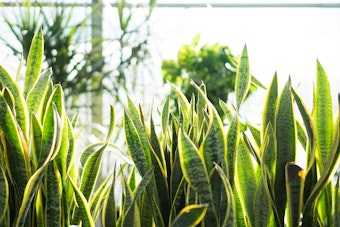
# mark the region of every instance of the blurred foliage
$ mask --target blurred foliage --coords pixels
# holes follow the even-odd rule
[[[135,71],[148,56],[148,37],[149,33],[147,22],[156,3],[152,0],[146,5],[131,5],[124,0],[120,0],[115,3],[113,15],[118,15],[117,20],[107,21],[110,26],[108,31],[112,36],[103,38],[102,29],[103,19],[102,10],[104,6],[101,2],[87,9],[84,16],[79,16],[80,7],[75,3],[70,5],[59,1],[43,2],[26,0],[8,13],[4,10],[3,17],[14,38],[10,39],[0,34],[0,38],[18,58],[26,60],[32,38],[36,31],[41,27],[45,38],[44,48],[45,62],[44,69],[51,67],[53,71],[53,82],[62,84],[67,100],[72,100],[71,106],[83,105],[76,102],[79,94],[107,91],[119,102],[119,91],[124,90],[135,80]],[[99,15],[101,22],[95,22],[91,23],[94,13]],[[90,32],[101,32],[100,38],[93,38]],[[147,11],[142,15],[136,11],[140,9]],[[103,56],[103,48],[105,53]],[[87,101],[85,105],[89,105]]]
[[[116,4],[117,16],[118,16],[117,20],[111,21],[110,25],[115,34],[113,34],[114,38],[109,38],[107,44],[112,48],[107,57],[112,60],[108,62],[109,68],[111,65],[111,72],[109,80],[110,82],[106,84],[104,88],[115,98],[117,102],[121,102],[121,98],[119,94],[122,90],[128,92],[134,92],[138,83],[139,76],[145,69],[150,71],[148,59],[150,59],[150,49],[149,44],[150,32],[148,20],[149,21],[153,10],[156,4],[156,0],[151,0],[146,4],[131,4],[124,0],[118,0]],[[119,21],[118,30],[116,24]]]
[[[89,50],[89,39],[87,36],[86,26],[88,22],[91,11],[79,21],[75,20],[76,9],[74,5],[68,6],[58,2],[46,3],[31,2],[29,0],[22,3],[22,6],[18,6],[18,10],[14,11],[14,15],[3,14],[6,24],[10,29],[16,42],[0,37],[18,58],[24,57],[26,61],[33,36],[39,28],[42,28],[45,40],[44,44],[45,68],[51,67],[53,71],[53,82],[60,83],[65,90],[66,97],[90,91],[90,80],[94,73],[102,73],[104,64],[103,58],[97,54],[95,49]],[[94,11],[99,7],[97,5]]]
[[[178,52],[178,60],[164,60],[162,64],[163,82],[170,82],[178,86],[184,93],[187,98],[190,99],[193,93],[196,93],[195,89],[189,84],[192,79],[197,84],[203,82],[206,86],[208,97],[217,108],[219,113],[223,114],[222,110],[219,106],[219,100],[227,101],[229,93],[234,91],[235,82],[236,76],[237,60],[228,46],[217,43],[210,45],[206,44],[199,48],[200,35],[196,35],[190,44],[184,44]],[[251,86],[251,92],[257,88],[255,86]]]

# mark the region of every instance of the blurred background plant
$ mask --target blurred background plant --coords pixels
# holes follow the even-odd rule
[[[89,113],[91,127],[102,124],[103,92],[106,91],[117,103],[121,103],[122,92],[129,90],[133,91],[136,87],[136,69],[147,65],[142,63],[149,57],[148,40],[149,33],[148,22],[156,1],[151,0],[148,5],[131,5],[124,0],[120,0],[115,3],[115,7],[105,7],[114,12],[110,15],[116,15],[118,20],[112,20],[113,16],[107,22],[103,16],[103,3],[95,0],[90,3],[67,3],[60,1],[43,2],[27,0],[16,5],[15,9],[8,12],[4,11],[2,15],[6,24],[10,31],[10,36],[0,35],[1,40],[13,53],[19,60],[23,57],[26,62],[29,49],[33,35],[41,27],[45,38],[44,51],[45,60],[44,69],[51,67],[53,71],[53,82],[61,84],[65,92],[67,110],[80,111]],[[103,36],[103,28],[106,24],[109,34],[108,38]],[[141,21],[141,11],[144,15]],[[100,129],[95,131],[99,133]]]
[[[163,60],[162,67],[163,79],[164,83],[170,82],[178,86],[184,93],[187,98],[190,99],[192,95],[198,92],[191,86],[190,81],[192,80],[197,84],[199,84],[203,81],[206,86],[208,97],[218,110],[219,114],[224,115],[223,111],[219,106],[219,100],[227,101],[228,95],[234,91],[236,75],[237,59],[228,46],[215,43],[210,45],[208,44],[199,47],[200,33],[192,39],[191,43],[182,45],[178,52],[178,60]],[[251,86],[250,93],[256,89],[256,86]],[[176,97],[173,93],[172,97]]]

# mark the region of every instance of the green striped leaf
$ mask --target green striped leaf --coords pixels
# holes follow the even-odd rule
[[[311,153],[311,152],[315,150],[314,148],[315,146],[315,134],[313,130],[313,125],[311,117],[311,114],[310,114],[306,105],[302,99],[297,92],[293,89],[291,89],[294,97],[295,103],[296,103],[304,123],[304,127],[306,131],[308,137],[308,141],[310,145],[310,149],[306,150],[307,154],[307,163],[308,167],[307,172],[308,172],[313,162],[315,155]]]
[[[224,114],[229,122],[233,122],[232,121],[234,117],[233,111],[231,110],[232,108],[228,106],[228,104],[222,100],[219,100],[219,104],[221,108],[222,109]]]
[[[42,137],[42,133],[43,129],[36,115],[33,113],[31,117],[31,131],[33,136],[32,137],[32,154],[33,164],[34,168],[37,168],[38,164],[38,158],[41,151]],[[32,169],[32,171],[35,171],[35,169]]]
[[[82,226],[95,227],[94,221],[93,220],[91,216],[90,209],[88,205],[88,203],[86,199],[80,190],[77,186],[75,182],[73,182],[72,178],[69,177],[68,179],[71,184],[73,188],[76,201],[78,205],[78,210],[79,218],[81,221]],[[77,219],[76,223],[73,222],[72,224],[77,224],[77,226],[80,222],[79,223]]]
[[[285,168],[286,174],[286,180],[287,198],[288,202],[289,218],[289,226],[294,227],[299,227],[303,201],[303,197],[304,177],[304,172],[302,168],[297,165],[293,163],[287,163]]]
[[[276,205],[279,216],[279,220],[275,220],[283,226],[287,199],[286,195],[285,178],[285,168],[286,164],[295,161],[296,147],[296,130],[294,114],[293,108],[292,97],[290,90],[291,82],[290,78],[289,78],[279,97],[276,115],[276,128],[277,154],[276,173],[275,182],[275,186],[274,188],[276,197],[275,198]]]
[[[18,187],[19,197],[21,197],[24,191],[28,178],[29,168],[28,153],[25,140],[21,130],[17,127],[17,123],[10,108],[7,104],[3,96],[1,94],[0,99],[0,126],[8,142],[7,149],[2,152],[6,152],[6,164],[9,168],[9,177],[12,182]]]
[[[226,199],[225,200],[227,204],[226,207],[226,212],[225,214],[221,214],[220,212],[221,217],[223,217],[223,215],[225,215],[223,220],[220,221],[221,226],[234,227],[236,227],[237,223],[236,218],[236,208],[235,201],[233,195],[233,191],[228,179],[223,170],[220,166],[216,165],[215,166],[215,167],[222,181],[225,191],[225,195]]]
[[[208,204],[196,204],[192,205],[189,205],[182,209],[179,213],[175,219],[171,224],[171,227],[184,227],[182,226],[192,227],[196,226],[201,222],[204,217],[206,213],[208,208]]]
[[[146,129],[144,126],[142,121],[144,117],[141,109],[140,108],[140,112],[129,97],[128,100],[128,114],[133,124],[137,131],[144,153],[144,155],[146,158],[148,166],[148,168],[151,168],[151,152],[148,141],[147,134],[148,133]]]
[[[44,116],[42,136],[40,153],[37,158],[38,162],[38,166],[40,166],[44,161],[49,153],[51,149],[58,151],[61,145],[62,139],[63,116],[63,115],[59,113],[63,113],[59,110],[60,108],[60,103],[56,103],[51,100],[54,100],[54,95],[52,95],[47,106],[47,109]],[[61,122],[61,124],[56,124],[56,123],[54,119],[55,111],[57,111],[59,117]],[[61,89],[56,89],[53,94],[55,94],[58,98],[60,90]],[[53,159],[58,153],[59,152],[55,152]],[[59,127],[56,130],[55,127]],[[53,134],[57,134],[56,136]],[[54,139],[56,138],[57,140]]]
[[[189,127],[191,110],[189,101],[187,99],[185,96],[176,86],[172,85],[172,88],[177,96],[179,102],[179,106],[180,112],[182,118],[180,122],[183,126],[184,130],[187,131]]]
[[[316,201],[321,194],[326,188],[329,183],[332,179],[340,163],[340,123],[337,119],[337,129],[332,146],[331,152],[328,159],[323,171],[308,198],[305,204],[304,214],[303,227],[309,226],[313,217],[313,209]],[[338,104],[340,109],[340,95],[338,95]],[[339,112],[338,119],[340,119],[340,111]]]
[[[115,177],[109,185],[108,184],[109,180],[113,177],[111,176],[115,173],[111,174],[104,180],[101,183],[96,190],[96,191],[91,198],[89,206],[90,206],[90,210],[93,218],[96,221],[99,215],[103,208],[102,216],[105,211],[105,208],[104,210],[105,205],[105,201],[110,195],[109,194],[112,187],[114,187],[115,186],[111,185],[115,183]],[[104,204],[104,208],[103,205],[103,203]],[[111,205],[112,204],[108,205],[111,206]]]
[[[240,57],[236,75],[235,87],[236,103],[237,110],[239,110],[240,106],[244,100],[247,94],[250,87],[251,78],[249,65],[249,61],[247,49],[246,44],[243,49],[242,53]]]
[[[228,166],[228,175],[231,185],[234,185],[235,164],[236,151],[238,146],[239,140],[239,124],[237,115],[235,115],[233,120],[230,125],[227,134],[227,151],[225,159],[226,157],[226,162]]]
[[[125,111],[124,118],[124,124],[126,140],[130,155],[136,166],[139,172],[142,176],[145,175],[149,168],[149,166],[146,155],[145,155],[142,143],[139,136],[138,132],[132,120],[129,115]]]
[[[207,215],[205,219],[207,223],[211,224],[213,226],[217,226],[217,217],[215,211],[212,195],[212,192],[207,171],[204,161],[202,156],[196,147],[186,134],[185,134],[181,128],[178,135],[179,141],[179,145],[178,143],[180,162],[182,171],[184,176],[186,180],[193,189],[197,192],[200,199],[201,203],[205,203],[209,204]]]
[[[26,186],[18,215],[15,226],[24,226],[27,215],[30,209],[30,206],[39,187],[44,175],[51,160],[54,154],[58,151],[55,145],[60,138],[59,132],[60,128],[61,121],[59,115],[55,106],[53,104],[53,121],[54,121],[51,135],[52,139],[51,146],[48,147],[49,151],[44,161],[37,170],[29,179]]]
[[[339,173],[336,177],[336,183],[334,193],[334,203],[335,207],[334,214],[334,226],[340,226],[340,194],[340,176]]]
[[[242,137],[241,137],[236,154],[235,181],[236,188],[239,195],[240,200],[241,204],[246,216],[247,216],[250,223],[254,223],[254,212],[253,214],[254,201],[256,190],[256,179],[255,172],[252,160],[251,155]]]
[[[315,91],[314,96],[314,115],[313,117],[315,125],[315,134],[316,140],[317,152],[319,159],[317,160],[322,172],[330,153],[332,147],[333,133],[333,124],[332,103],[330,87],[328,79],[326,73],[323,68],[321,64],[317,60],[317,74]]]
[[[6,175],[2,167],[0,165],[0,224],[4,220],[6,213],[9,207],[8,208],[9,194],[9,187]]]
[[[163,218],[163,220],[167,220],[169,219],[170,209],[170,205],[169,190],[167,178],[167,172],[166,168],[167,168],[165,161],[164,153],[160,146],[161,146],[156,134],[154,122],[152,117],[151,115],[150,125],[151,123],[150,130],[150,142],[152,149],[152,160],[154,168],[155,182],[156,186],[158,186],[154,189],[156,190],[159,207],[161,211]]]
[[[23,95],[18,86],[18,83],[16,83],[6,70],[0,65],[0,83],[3,87],[7,87],[13,95],[14,98],[15,96],[15,104],[14,102],[15,108],[15,118],[23,133],[25,139],[29,138],[28,137],[28,130],[29,130],[28,126],[29,122],[28,117],[28,112]]]
[[[262,129],[261,131],[262,135],[262,139],[264,139],[264,133],[269,123],[271,124],[273,129],[275,129],[276,106],[277,105],[278,93],[278,88],[277,73],[275,73],[271,83],[268,89],[266,96],[263,113],[262,116]]]
[[[48,97],[46,97],[51,80],[52,70],[50,67],[49,69],[43,72],[38,78],[36,82],[33,86],[31,90],[28,94],[27,97],[26,102],[28,109],[29,114],[35,113],[38,117],[38,119],[41,119],[44,106],[44,100]]]
[[[24,92],[24,96],[27,97],[27,95],[30,91],[35,83],[40,73],[42,66],[44,50],[44,45],[43,34],[42,29],[38,29],[40,30],[34,35],[31,45],[27,60],[27,65],[25,77]]]
[[[102,160],[102,157],[104,152],[107,147],[107,144],[104,144],[100,149],[92,153],[87,160],[84,166],[83,172],[82,173],[80,186],[80,190],[86,199],[88,202],[91,196],[99,174]]]
[[[45,214],[45,222],[46,226],[61,226],[62,214],[61,200],[62,186],[61,177],[56,165],[53,161],[52,163],[48,165],[46,176],[46,183],[45,181],[46,189],[46,193]]]
[[[253,209],[254,217],[254,222],[253,226],[256,227],[268,226],[272,209],[271,208],[271,196],[268,188],[266,176],[262,174],[260,177],[258,186],[257,187],[254,200],[254,205]]]
[[[60,172],[62,179],[63,182],[65,182],[67,177],[67,170],[68,166],[67,165],[67,161],[69,149],[69,124],[66,118],[66,116],[63,121],[63,125],[61,135],[61,141],[59,150],[57,155],[55,158],[56,163]],[[66,115],[66,114],[62,109],[62,113],[65,117]]]
[[[102,223],[103,227],[114,227],[116,226],[117,218],[117,214],[115,198],[115,190],[114,186],[115,181],[114,180],[109,188],[109,193],[106,197],[102,211]]]
[[[205,111],[205,107],[207,107],[209,116],[208,128],[206,134],[200,147],[200,152],[203,153],[204,159],[208,173],[213,169],[215,163],[225,167],[224,153],[226,149],[226,142],[223,125],[222,121],[216,109],[213,105],[208,99],[206,95],[202,89],[205,89],[197,86],[194,82],[191,84],[197,89],[199,99],[201,103],[201,109],[197,109],[202,115]],[[203,121],[203,116],[201,116],[201,121]],[[199,121],[197,124],[201,122]]]
[[[265,131],[264,136],[264,141],[261,147],[261,169],[262,173],[264,171],[268,174],[267,178],[268,178],[272,185],[272,187],[274,187],[274,183],[276,170],[277,148],[277,146],[275,134],[274,130],[270,122],[269,122]]]
[[[105,141],[108,142],[109,142],[113,134],[115,128],[116,120],[116,116],[114,107],[111,104],[110,106],[110,121],[108,133]]]
[[[163,106],[161,114],[162,129],[163,135],[164,133],[164,136],[167,131],[168,125],[169,127],[170,113],[170,98],[168,97],[165,102]]]

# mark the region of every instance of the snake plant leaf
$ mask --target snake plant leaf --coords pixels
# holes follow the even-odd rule
[[[18,83],[16,83],[6,70],[0,64],[0,84],[2,88],[7,87],[13,95],[14,98],[15,96],[15,103],[14,101],[15,108],[15,112],[16,114],[14,115],[17,122],[21,129],[25,139],[27,140],[28,136],[29,126],[28,128],[29,120],[27,106],[25,103],[25,100],[22,93],[19,88]]]
[[[128,227],[132,226],[137,227],[141,227],[141,221],[140,212],[138,208],[137,204],[133,204],[127,211],[125,214],[125,216],[123,217],[121,226],[124,227]]]
[[[236,208],[235,201],[233,195],[233,191],[228,179],[224,171],[219,165],[215,164],[215,167],[222,181],[223,185],[225,189],[225,194],[227,206],[226,209],[226,213],[224,214],[220,214],[221,216],[224,215],[224,220],[220,220],[221,226],[233,227],[236,227],[237,222],[236,221]]]
[[[255,160],[258,165],[260,165],[261,161],[260,160],[259,148],[258,150],[257,144],[254,144],[253,140],[251,140],[243,131],[242,135],[243,133],[243,138],[246,145],[251,155]],[[257,177],[256,179],[258,179]]]
[[[67,147],[69,148],[66,161],[67,170],[67,174],[74,180],[76,177],[78,173],[77,172],[77,165],[76,160],[77,154],[76,143],[75,139],[74,130],[72,124],[69,119],[67,119],[68,127],[68,140],[67,138],[69,146]]]
[[[306,105],[303,101],[299,94],[293,89],[291,89],[293,94],[295,103],[296,103],[304,123],[304,127],[306,131],[308,139],[308,141],[310,144],[310,149],[306,150],[307,154],[307,169],[306,173],[308,172],[315,159],[315,153],[311,153],[315,151],[314,146],[315,148],[315,133],[313,128],[313,124],[311,116]]]
[[[100,212],[102,211],[102,215],[104,214],[105,210],[105,200],[108,199],[109,196],[113,196],[108,194],[112,193],[110,191],[112,187],[114,187],[115,186],[111,184],[114,184],[116,179],[114,178],[110,184],[108,184],[109,181],[115,173],[111,173],[104,181],[100,184],[91,198],[90,202],[89,204],[91,213],[94,220],[97,220],[98,217]],[[111,206],[112,204],[108,205]],[[112,208],[107,208],[110,209]]]
[[[202,88],[197,86],[196,84],[192,82],[192,85],[196,88],[200,102],[204,103],[200,104],[202,109],[197,111],[203,113],[206,105],[208,109],[209,118],[208,127],[206,134],[200,147],[200,150],[203,154],[207,170],[209,172],[214,168],[214,162],[225,167],[224,152],[226,149],[226,142],[223,125],[222,121],[216,109],[213,105],[208,99]]]
[[[305,204],[304,214],[303,227],[309,226],[313,217],[313,208],[318,198],[329,183],[333,177],[340,163],[340,123],[338,119],[337,121],[337,130],[334,139],[331,151],[323,171],[322,172],[318,180],[308,198]],[[338,95],[338,100],[339,110],[340,108],[340,95]],[[340,110],[337,118],[340,119]]]
[[[285,178],[285,168],[286,164],[295,161],[296,147],[296,130],[294,113],[293,106],[292,97],[290,89],[291,85],[291,79],[289,78],[284,87],[282,91],[278,100],[277,106],[276,119],[276,128],[277,154],[276,171],[274,191],[275,189],[275,195],[280,195],[275,198],[276,205],[280,220],[275,220],[279,223],[283,226],[287,199],[286,195]]]
[[[113,105],[110,105],[110,121],[108,133],[105,141],[108,142],[109,142],[113,134],[115,128],[116,120],[116,115],[115,110]]]
[[[36,82],[33,86],[31,90],[28,94],[27,97],[26,102],[28,109],[28,114],[35,113],[38,117],[39,115],[38,119],[42,119],[42,113],[44,106],[44,101],[47,97],[48,90],[51,80],[52,70],[50,67],[49,69],[41,73]]]
[[[234,120],[234,115],[232,109],[227,103],[222,100],[219,100],[219,104],[223,112],[226,117],[226,119],[230,122],[232,122],[233,118]]]
[[[27,65],[25,77],[24,88],[24,96],[27,97],[27,95],[30,91],[35,83],[41,71],[43,59],[44,49],[44,42],[42,29],[39,29],[37,33],[34,35],[30,48],[27,60]]]
[[[122,179],[123,183],[125,192],[124,196],[124,200],[122,205],[121,205],[123,209],[122,210],[122,222],[121,226],[140,226],[140,215],[139,210],[137,206],[138,205],[133,202],[133,193],[126,180],[125,176],[123,174]]]
[[[288,202],[289,218],[289,226],[294,227],[299,227],[303,201],[303,197],[304,177],[304,172],[302,168],[297,165],[293,163],[287,163],[285,168],[286,174],[286,180],[287,198]]]
[[[207,110],[208,105],[212,108],[210,109],[217,109],[211,104],[209,104],[210,102],[207,97],[206,87],[204,83],[200,83],[202,84],[199,86],[198,86],[191,80],[190,82],[195,86],[197,91],[198,91],[197,104],[196,102],[197,118],[197,123],[199,124],[194,124],[200,129],[201,129],[203,124],[205,121],[204,114]],[[211,112],[210,110],[209,112]]]
[[[39,167],[42,164],[48,155],[50,150],[53,149],[58,152],[61,145],[62,139],[62,130],[64,118],[61,110],[61,101],[57,102],[53,102],[53,100],[58,101],[61,95],[61,91],[58,87],[54,91],[48,102],[46,111],[44,116],[42,136],[40,153],[37,158]],[[53,117],[57,114],[61,122],[57,124]],[[56,151],[53,158],[59,153]],[[56,136],[53,134],[57,134]]]
[[[44,216],[43,201],[42,190],[38,190],[37,193],[35,200],[35,205],[36,221],[36,226],[39,227],[43,227],[45,226],[44,222],[45,220]]]
[[[197,148],[189,138],[183,131],[184,130],[180,128],[178,138],[179,136],[179,141],[178,145],[181,168],[184,176],[186,180],[189,184],[198,194],[201,203],[205,203],[209,204],[209,206],[205,220],[208,223],[214,226],[218,225],[217,224],[217,218],[214,206],[212,192],[208,174],[202,155]]]
[[[152,226],[154,222],[156,227],[157,226],[164,227],[164,224],[162,219],[162,215],[159,208],[159,204],[157,204],[156,199],[154,195],[154,193],[149,194],[145,193],[141,196],[141,203],[139,207],[140,213],[140,220],[141,226]]]
[[[141,120],[142,118],[143,120],[143,114],[141,110],[139,111],[130,98],[128,96],[128,114],[133,124],[137,131],[136,131],[140,140],[143,150],[145,158],[146,157],[148,168],[151,168],[151,153],[147,136],[148,133]]]
[[[339,173],[336,177],[336,183],[334,193],[334,203],[335,207],[334,214],[334,226],[339,226],[340,224],[340,196],[339,198],[340,194],[340,177]]]
[[[254,205],[253,209],[254,217],[254,227],[269,226],[269,222],[272,209],[271,208],[271,196],[268,188],[266,176],[265,174],[261,174],[254,198]]]
[[[33,162],[32,171],[35,171],[35,169],[38,165],[38,158],[41,151],[42,132],[43,130],[42,126],[40,123],[36,114],[32,113],[31,119],[31,123],[32,137],[32,160]]]
[[[180,122],[182,124],[185,131],[188,131],[190,119],[191,110],[189,101],[187,99],[183,93],[174,85],[172,85],[172,88],[177,96],[179,102],[179,106],[180,112],[182,118]]]
[[[261,145],[261,130],[259,129],[255,126],[248,122],[246,124],[248,129],[249,129],[256,145],[255,147],[260,147]]]
[[[63,182],[65,182],[67,177],[67,173],[68,165],[67,167],[68,162],[67,161],[69,150],[70,143],[69,142],[69,127],[68,120],[64,117],[63,121],[63,125],[61,135],[61,141],[59,151],[55,158],[56,163],[60,172],[62,179]],[[65,116],[66,114],[63,110],[62,113]]]
[[[31,204],[43,178],[47,170],[49,164],[54,155],[58,150],[58,149],[55,145],[60,138],[58,131],[60,129],[61,119],[54,104],[53,106],[53,122],[54,120],[53,129],[53,133],[51,134],[52,140],[50,144],[49,151],[44,161],[29,179],[25,188],[24,195],[20,207],[15,226],[19,227],[24,226],[27,214],[28,214]]]
[[[307,138],[307,136],[304,129],[302,125],[299,121],[296,121],[297,132],[298,140],[301,145],[305,151],[309,149],[308,148],[307,145],[308,145]]]
[[[228,177],[231,184],[232,185],[234,185],[235,166],[235,162],[236,152],[238,146],[239,140],[239,124],[238,117],[239,116],[235,115],[233,120],[229,126],[229,128],[227,134],[227,151],[225,155],[226,162],[228,166]]]
[[[105,195],[105,200],[104,205],[102,211],[102,223],[103,227],[116,227],[117,217],[117,213],[115,197],[115,189],[114,184],[115,186],[115,181],[112,181],[112,182],[109,188],[109,193],[106,197]]]
[[[162,131],[164,135],[166,134],[170,119],[170,97],[168,97],[165,102],[162,109],[161,116]]]
[[[103,154],[107,147],[107,144],[104,144],[102,147],[90,155],[86,162],[82,173],[80,186],[80,190],[87,201],[89,201],[95,186],[100,170],[102,159]]]
[[[264,139],[264,134],[263,134],[266,130],[267,126],[269,123],[271,124],[273,129],[275,129],[276,105],[277,105],[278,93],[278,86],[277,73],[275,72],[274,76],[268,89],[265,100],[264,108],[262,116],[262,129],[261,131],[262,135],[262,139]]]
[[[167,169],[164,153],[162,149],[159,141],[156,134],[154,122],[151,115],[150,125],[151,123],[150,130],[150,142],[152,149],[151,148],[152,154],[152,161],[154,170],[155,180],[156,187],[155,188],[157,195],[159,207],[163,216],[163,220],[169,220],[170,207],[169,188],[167,178]]]
[[[18,124],[14,117],[12,112],[10,108],[7,104],[3,96],[1,94],[0,99],[0,126],[2,131],[8,142],[7,150],[2,151],[6,153],[6,157],[5,161],[9,169],[9,179],[16,184],[20,196],[22,196],[28,179],[29,169],[29,160],[28,153],[25,140],[21,130],[18,126]]]
[[[319,61],[317,62],[316,85],[314,95],[314,114],[313,118],[315,127],[316,143],[316,161],[319,168],[321,173],[322,172],[327,161],[332,148],[334,128],[333,130],[333,116],[332,99],[331,95],[330,86],[326,73]],[[327,200],[331,201],[331,193],[328,188],[320,195],[318,204],[319,210],[319,214],[321,218],[322,224],[326,224],[325,221],[329,220],[329,214],[331,211],[330,203]]]
[[[277,146],[275,134],[274,130],[270,122],[269,122],[267,126],[266,130],[264,134],[264,141],[261,148],[261,170],[266,172],[268,175],[267,177],[272,185],[273,188],[274,186],[275,177],[276,169],[277,150]]]
[[[133,166],[129,174],[128,181],[129,188],[133,191],[137,187],[137,183],[136,174],[137,174],[135,170],[136,170],[135,166]]]
[[[142,176],[145,175],[149,168],[149,166],[146,155],[144,152],[143,146],[139,136],[139,134],[133,122],[128,113],[125,112],[124,117],[124,124],[126,140],[130,155],[136,166],[139,172]]]
[[[68,179],[71,184],[73,188],[76,201],[78,205],[78,211],[79,217],[81,221],[82,226],[95,227],[95,225],[90,212],[90,207],[89,209],[88,203],[86,199],[74,181],[69,177]],[[79,224],[79,222],[75,223],[71,223],[74,224]]]
[[[316,84],[314,98],[314,116],[313,116],[315,127],[315,134],[316,140],[317,152],[319,159],[317,160],[322,172],[330,153],[332,147],[333,135],[333,120],[332,103],[330,87],[328,79],[326,73],[323,68],[319,61],[317,61],[317,71]]]
[[[245,218],[245,211],[242,206],[240,199],[239,193],[238,193],[236,185],[234,185],[236,184],[232,185],[233,194],[235,202],[236,224],[237,227],[246,227],[247,225]]]
[[[237,191],[239,195],[240,201],[245,214],[247,216],[250,223],[254,223],[254,214],[253,209],[254,205],[254,201],[256,190],[256,177],[251,155],[242,137],[241,137],[236,154],[235,161],[236,165],[235,166],[235,183]]]
[[[250,87],[251,78],[249,65],[249,61],[247,48],[246,44],[243,49],[242,53],[240,57],[239,62],[237,69],[235,85],[236,105],[238,111],[248,92]]]
[[[7,178],[5,173],[2,167],[0,165],[0,224],[4,220],[6,213],[9,207],[8,205],[9,197],[9,187]]]
[[[46,192],[45,215],[45,222],[46,226],[61,226],[62,214],[62,206],[61,202],[62,192],[62,186],[61,177],[56,164],[57,163],[53,162],[49,164],[47,168],[46,179],[45,186],[46,184]]]
[[[171,224],[171,227],[181,227],[185,226],[188,227],[192,227],[196,226],[201,222],[205,215],[207,211],[209,205],[207,204],[195,204],[193,205],[189,205],[182,209],[179,213],[175,219]]]

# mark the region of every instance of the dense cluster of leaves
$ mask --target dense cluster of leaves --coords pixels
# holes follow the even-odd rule
[[[79,167],[78,153],[76,145],[76,134],[74,130],[78,118],[69,119],[66,115],[63,90],[60,84],[53,85],[51,77],[52,70],[41,72],[43,53],[43,39],[42,30],[39,30],[34,37],[28,56],[24,85],[23,89],[19,87],[18,82],[11,77],[4,68],[0,66],[0,86],[1,90],[0,101],[0,197],[0,226],[67,226],[74,225],[93,226],[99,214],[110,187],[108,183],[110,176],[95,190],[96,183],[100,169],[104,151],[110,149],[120,153],[119,149],[109,142],[113,129],[109,127],[109,132],[106,140],[91,145],[81,152]],[[114,126],[115,116],[112,108],[111,125]]]
[[[234,91],[237,65],[237,59],[233,54],[231,50],[228,46],[217,43],[210,45],[206,44],[200,47],[199,48],[200,35],[195,36],[190,44],[183,44],[178,53],[178,60],[164,60],[162,63],[162,71],[164,84],[169,82],[179,87],[184,93],[187,98],[190,99],[193,93],[197,95],[195,88],[191,86],[190,81],[194,81],[197,85],[202,82],[206,85],[207,95],[209,99],[221,115],[224,114],[219,105],[219,100],[228,101],[228,95]],[[255,90],[256,86],[251,86],[251,91]],[[177,96],[173,95],[173,99]]]
[[[240,119],[239,110],[249,91],[251,80],[247,47],[244,48],[239,61],[235,82],[236,104],[234,108],[222,100],[220,105],[227,119],[227,125],[223,124],[219,113],[207,97],[205,85],[191,84],[197,92],[189,101],[176,86],[172,86],[178,99],[178,113],[170,112],[170,98],[166,100],[160,112],[160,126],[156,126],[153,115],[148,119],[144,116],[142,107],[137,107],[129,98],[123,120],[128,156],[110,141],[115,125],[115,112],[111,106],[111,123],[105,140],[91,145],[80,153],[80,161],[77,157],[75,125],[76,118],[70,120],[66,115],[63,90],[60,85],[52,85],[51,70],[41,72],[43,53],[43,37],[41,29],[34,37],[28,57],[26,74],[23,88],[0,66],[0,226],[68,226],[73,225],[92,226],[101,217],[102,226],[294,226],[339,226],[340,215],[339,196],[339,177],[332,181],[340,162],[340,111],[333,117],[329,81],[321,65],[318,61],[313,111],[309,112],[298,93],[292,88],[290,78],[279,94],[276,73],[267,91],[261,126],[257,127]],[[102,182],[97,181],[104,151],[114,151],[127,160]],[[306,157],[306,168],[295,164],[298,142],[304,150]],[[295,103],[301,116],[294,109]]]

